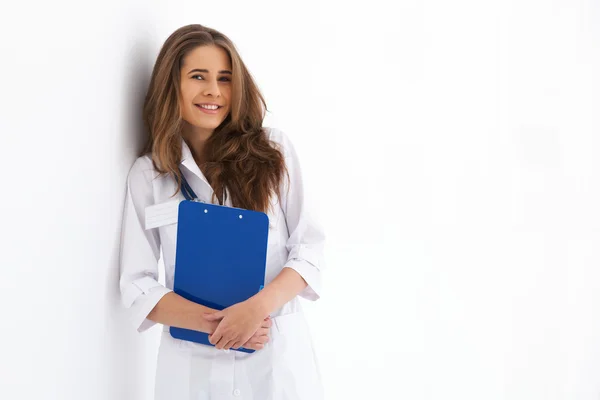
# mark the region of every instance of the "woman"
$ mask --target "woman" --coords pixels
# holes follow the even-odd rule
[[[320,297],[324,239],[323,231],[310,216],[297,155],[291,141],[281,130],[261,126],[267,105],[231,41],[224,34],[201,25],[189,25],[176,30],[164,43],[154,67],[144,106],[144,119],[149,135],[148,144],[129,172],[122,230],[120,265],[120,287],[123,303],[135,328],[141,333],[157,323],[163,324],[156,374],[155,400],[207,399],[315,400],[323,397],[320,374],[299,297],[314,301]],[[184,197],[181,190],[182,174],[201,201],[265,212],[269,219],[269,228],[265,288],[246,301],[219,311],[188,301],[173,291],[177,220],[163,219],[162,223],[146,223],[158,212],[172,211]],[[170,325],[209,333],[211,346],[175,339],[169,333]],[[166,287],[158,282],[158,263],[162,248]],[[240,347],[255,349],[253,353],[235,351]]]

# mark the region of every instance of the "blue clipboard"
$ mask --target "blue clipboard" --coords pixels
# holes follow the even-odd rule
[[[265,277],[269,222],[267,213],[206,203],[193,200],[184,200],[179,203],[174,282],[174,292],[191,301],[209,307],[220,310],[248,299],[260,291],[264,285]],[[207,333],[170,326],[170,335],[175,338],[213,346],[208,340]],[[238,351],[252,353],[255,351],[239,347]]]

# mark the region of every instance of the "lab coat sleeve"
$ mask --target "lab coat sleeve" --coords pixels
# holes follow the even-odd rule
[[[322,283],[322,271],[325,267],[324,253],[325,237],[323,229],[313,214],[315,204],[311,199],[315,197],[306,193],[299,159],[294,146],[286,134],[279,130],[276,136],[283,148],[285,160],[289,175],[289,181],[284,173],[282,188],[280,192],[281,205],[285,215],[289,236],[285,246],[289,253],[284,267],[291,268],[301,275],[308,285],[299,295],[308,300],[315,301],[320,298]]]
[[[129,319],[138,332],[142,332],[157,324],[146,317],[163,296],[171,290],[158,282],[158,262],[160,255],[160,240],[157,228],[145,230],[145,210],[147,206],[153,205],[153,192],[151,178],[154,174],[150,158],[139,157],[130,169],[127,179],[126,192],[122,223],[120,257],[120,291],[122,304],[127,310]]]

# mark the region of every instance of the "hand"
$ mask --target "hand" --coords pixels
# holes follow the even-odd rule
[[[265,318],[262,313],[262,309],[255,301],[247,300],[236,304],[223,310],[212,313],[205,313],[204,318],[210,321],[220,321],[216,329],[209,337],[209,342],[214,345],[218,349],[238,348],[249,341],[257,332],[261,328]]]
[[[245,343],[241,347],[254,350],[259,350],[263,349],[265,344],[269,341],[269,328],[273,325],[270,317],[264,318],[264,320],[262,325],[252,337]]]

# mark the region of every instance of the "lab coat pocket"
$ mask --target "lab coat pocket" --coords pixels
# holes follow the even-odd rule
[[[294,312],[289,314],[273,317],[272,344],[274,355],[274,374],[277,388],[276,392],[281,394],[281,399],[317,400],[323,398],[323,392],[319,370],[306,320],[302,312]]]

